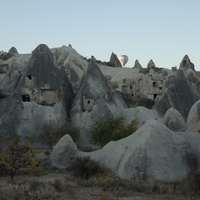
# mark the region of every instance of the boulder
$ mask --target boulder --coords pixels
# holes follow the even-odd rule
[[[76,155],[78,151],[76,146],[73,141],[70,135],[67,134],[63,136],[59,141],[53,148],[53,150],[50,156],[51,161],[53,165],[57,167],[57,168],[64,169],[68,167],[69,167],[71,159],[72,161]]]
[[[187,120],[187,131],[194,132],[199,132],[200,134],[200,100],[198,101],[191,107]]]
[[[182,116],[181,115],[176,109],[172,108],[168,109],[164,116],[163,121],[164,123],[170,130],[175,131],[184,131],[186,127],[186,123]]]

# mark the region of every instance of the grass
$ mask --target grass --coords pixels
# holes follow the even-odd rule
[[[77,178],[71,172],[67,171],[60,171],[58,172],[50,173],[40,176],[32,176],[26,175],[20,176],[16,176],[15,185],[7,182],[1,187],[3,178],[9,180],[9,177],[1,177],[0,182],[0,200],[19,199],[23,200],[28,199],[53,199],[89,199],[88,195],[96,197],[103,200],[113,200],[118,199],[122,197],[129,196],[134,196],[138,194],[146,195],[154,198],[154,195],[159,195],[164,199],[168,199],[164,197],[169,195],[173,195],[169,199],[184,199],[188,196],[188,199],[195,199],[199,197],[200,191],[200,175],[193,176],[189,178],[179,182],[168,183],[164,182],[144,182],[135,180],[133,181],[129,181],[121,179],[113,173],[109,171],[102,174],[96,174],[87,178],[81,177]]]

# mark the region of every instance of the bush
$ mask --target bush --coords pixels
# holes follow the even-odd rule
[[[71,162],[70,167],[70,169],[72,172],[74,176],[83,178],[87,179],[99,173],[103,173],[105,170],[99,163],[93,160],[89,157],[77,157]]]
[[[124,118],[122,117],[117,117],[115,118],[111,118],[107,120],[97,121],[95,122],[91,128],[92,140],[93,143],[99,145],[103,146],[107,144],[107,143],[111,141],[115,141],[123,138],[128,136],[133,133],[137,130],[137,122],[138,121],[134,120],[129,124],[127,126],[124,122]]]
[[[42,125],[40,134],[41,134],[48,143],[51,149],[52,147],[53,149],[53,145],[57,143],[61,137],[65,135],[65,134],[69,134],[75,142],[77,142],[79,138],[79,128],[73,125],[69,124],[63,125],[62,127],[58,127],[55,121],[54,120],[50,120],[48,121]]]

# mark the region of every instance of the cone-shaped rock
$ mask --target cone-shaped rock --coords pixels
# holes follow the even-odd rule
[[[155,68],[156,67],[155,64],[152,59],[148,62],[147,67],[147,68],[152,69],[150,68]]]
[[[182,60],[180,64],[179,69],[183,70],[192,69],[194,72],[195,70],[194,65],[190,60],[188,56],[189,55],[185,55]]]
[[[15,47],[11,47],[11,48],[8,52],[8,53],[13,54],[18,54],[18,52],[16,48]]]
[[[90,127],[96,120],[100,120],[109,118],[116,115],[120,108],[124,108],[125,106],[124,102],[121,97],[116,93],[112,93],[102,73],[99,68],[94,59],[92,59],[88,66],[85,76],[82,81],[82,84],[75,98],[71,112],[72,119],[72,123],[76,125],[81,127],[81,136],[82,142],[81,140],[82,145],[89,143],[90,136],[89,131]]]
[[[191,107],[196,101],[200,99],[200,96],[194,89],[187,80],[182,70],[178,70],[175,75],[176,76],[170,76],[167,81],[166,79],[165,85],[166,89],[157,99],[154,107],[158,112],[159,114],[164,115],[167,110],[172,107],[174,108],[183,116],[184,120],[186,120]]]
[[[141,69],[142,67],[138,60],[135,60],[135,63],[133,68]]]
[[[122,67],[122,66],[117,56],[117,55],[112,52],[110,59],[109,64],[114,67]]]
[[[47,122],[53,121],[57,125],[55,126],[60,126],[66,123],[69,117],[69,112],[73,98],[73,94],[71,84],[69,81],[68,77],[64,74],[63,69],[58,70],[54,64],[53,56],[50,50],[45,44],[40,45],[34,50],[29,62],[20,79],[15,87],[14,94],[8,98],[10,103],[6,112],[2,120],[4,124],[10,121],[12,121],[11,125],[13,130],[18,133],[22,135],[23,142],[28,143],[28,139],[30,135],[34,135],[38,139],[37,144],[40,148],[43,144],[40,135],[39,136],[41,126]]]

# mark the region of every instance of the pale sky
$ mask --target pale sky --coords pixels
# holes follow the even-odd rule
[[[128,56],[129,60],[126,66],[132,68],[137,58],[144,68],[151,58],[158,67],[170,68],[173,66],[178,66],[186,53],[195,65],[195,69],[200,71],[200,0],[106,0],[9,0],[0,0],[0,18],[1,22],[0,35],[0,50],[7,51],[14,45],[20,53],[29,53],[42,43],[47,44],[50,48],[59,47],[70,44],[77,52],[86,57],[95,56],[97,60],[108,61],[112,52],[119,56],[124,54]]]

